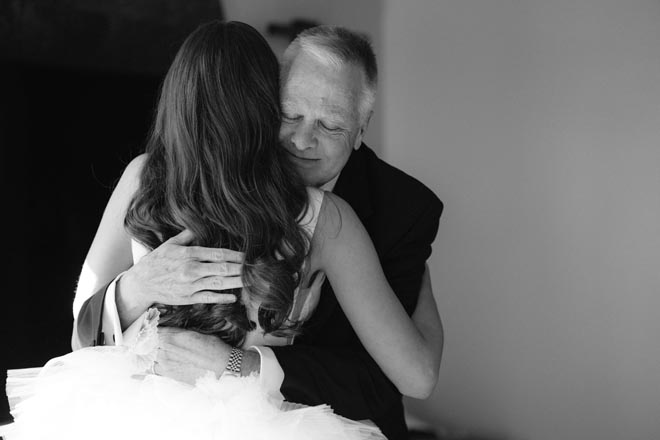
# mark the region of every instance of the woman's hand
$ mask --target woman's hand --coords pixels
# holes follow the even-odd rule
[[[153,304],[158,303],[170,305],[184,305],[200,303],[231,303],[237,300],[234,294],[217,293],[219,291],[244,287],[240,275],[244,257],[243,253],[226,249],[207,248],[187,245],[193,240],[193,234],[187,229],[168,240],[142,258],[124,274],[120,278],[117,284],[115,296],[123,330]]]

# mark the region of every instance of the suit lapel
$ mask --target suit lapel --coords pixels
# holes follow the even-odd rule
[[[353,209],[364,224],[373,212],[372,199],[370,196],[371,190],[367,176],[367,157],[369,153],[373,154],[363,142],[359,149],[352,152],[346,165],[343,169],[338,179],[333,193],[345,200]]]

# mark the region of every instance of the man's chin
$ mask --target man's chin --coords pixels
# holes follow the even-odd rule
[[[297,169],[299,175],[303,181],[306,186],[315,187],[319,187],[324,184],[317,174],[312,172],[308,169],[301,169],[299,166]]]
[[[307,186],[316,186],[317,179],[313,178],[315,177],[301,170],[298,170],[298,174],[300,175],[302,179],[304,184]]]

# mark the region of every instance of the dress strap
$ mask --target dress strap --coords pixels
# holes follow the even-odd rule
[[[305,321],[310,317],[317,305],[321,294],[320,289],[315,290],[309,287],[300,285],[296,289],[294,296],[294,301],[289,319],[293,321]],[[309,201],[307,209],[299,223],[309,235],[310,241],[314,233],[318,220],[325,193],[325,191],[312,187],[307,187],[308,199]],[[310,261],[306,258],[303,264],[303,272],[306,271]],[[287,342],[291,344],[293,340]],[[323,276],[321,273],[317,276]]]
[[[324,191],[314,187],[307,187],[308,201],[309,201],[307,209],[299,223],[309,235],[310,239],[313,235],[318,221],[320,211],[325,193]]]

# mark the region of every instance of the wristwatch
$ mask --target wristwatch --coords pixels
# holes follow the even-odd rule
[[[224,373],[230,375],[238,377],[241,376],[241,367],[243,355],[243,351],[239,348],[234,347],[231,351],[229,357]]]

